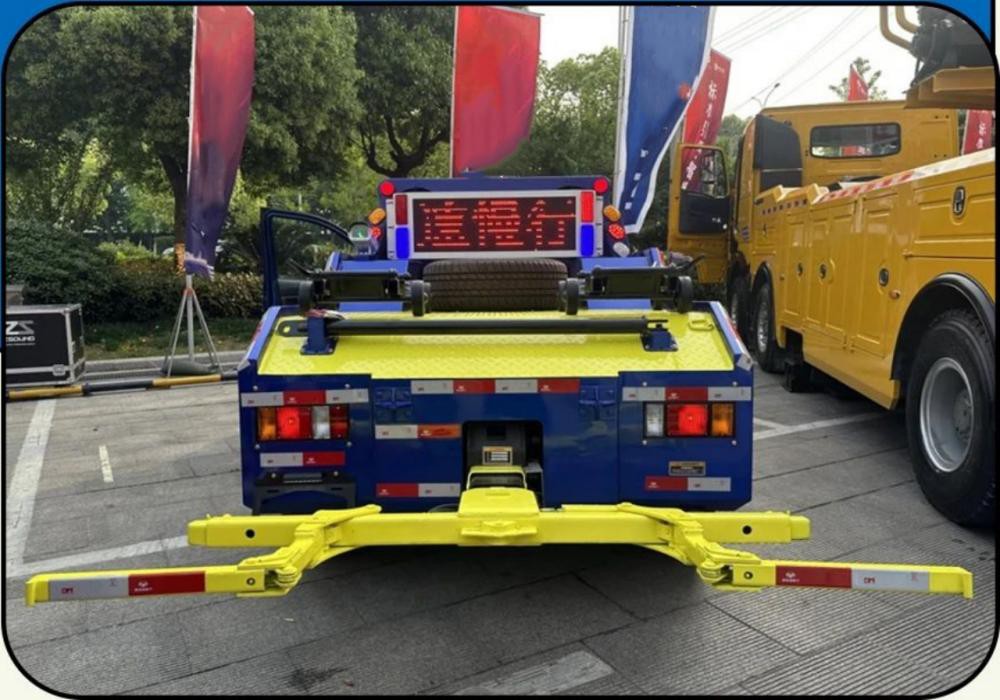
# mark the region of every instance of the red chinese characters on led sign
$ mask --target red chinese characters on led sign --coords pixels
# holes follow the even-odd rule
[[[577,196],[520,197],[413,198],[414,253],[528,252],[537,251],[572,251],[576,249],[577,212]]]

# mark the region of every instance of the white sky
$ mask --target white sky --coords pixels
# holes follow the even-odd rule
[[[878,30],[878,7],[769,6],[735,7],[719,6],[715,12],[712,47],[733,59],[725,112],[745,117],[758,112],[759,104],[749,99],[755,95],[762,101],[776,81],[782,83],[766,101],[769,106],[830,102],[837,99],[827,86],[847,76],[850,62],[857,56],[867,57],[874,69],[884,71],[877,85],[886,90],[890,99],[900,99],[913,76],[915,60],[908,52],[886,41]],[[618,7],[554,6],[530,6],[531,10],[542,14],[541,55],[549,64],[584,53],[596,53],[606,46],[617,46]],[[907,7],[907,17],[916,22],[915,8]]]

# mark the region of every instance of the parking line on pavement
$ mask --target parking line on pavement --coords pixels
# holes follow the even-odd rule
[[[860,414],[813,422],[771,429],[754,434],[753,439],[757,441],[802,432],[877,419],[886,416],[886,412]]]
[[[615,671],[597,656],[587,651],[576,651],[559,659],[520,670],[502,678],[491,680],[457,691],[455,695],[547,695],[565,691],[611,674]]]
[[[768,420],[757,417],[754,417],[754,423],[762,425],[768,428],[776,429],[780,428],[784,428],[789,427],[783,424]]]
[[[99,445],[99,455],[101,464],[103,479],[104,483],[113,483],[113,475],[110,460],[107,449],[105,445]]]
[[[15,576],[27,576],[39,573],[73,569],[92,564],[158,553],[185,547],[189,544],[185,535],[178,537],[147,541],[119,547],[93,551],[25,563],[13,568],[8,566],[8,578]]]
[[[57,401],[51,399],[39,401],[33,414],[16,463],[6,504],[6,565],[9,572],[17,569],[22,564],[33,513],[45,453]]]

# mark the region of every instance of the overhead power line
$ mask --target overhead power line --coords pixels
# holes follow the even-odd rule
[[[791,62],[789,67],[782,73],[771,80],[759,90],[751,95],[747,100],[734,109],[738,110],[747,105],[763,92],[767,90],[797,70],[808,64],[809,59],[819,54],[819,51],[830,43],[848,26],[855,21],[865,12],[867,8],[861,7],[854,10],[850,13],[838,24],[805,53],[795,60]]]
[[[796,20],[800,19],[817,8],[813,7],[798,7],[794,12],[779,19],[755,32],[752,32],[748,35],[737,39],[720,47],[720,50],[730,53],[737,51],[767,36],[771,36],[777,30]]]
[[[744,22],[737,26],[713,38],[713,43],[718,44],[728,42],[733,40],[739,35],[754,29],[758,28],[764,23],[768,22],[773,16],[795,11],[794,7],[790,8],[786,7],[773,7],[766,9],[750,17]]]
[[[809,83],[825,70],[835,63],[869,36],[875,32],[876,28],[873,27],[832,59],[804,80],[797,84],[784,94],[785,99]]]

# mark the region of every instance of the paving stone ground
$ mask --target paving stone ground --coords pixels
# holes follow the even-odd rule
[[[311,571],[287,598],[260,600],[184,597],[26,607],[20,596],[24,577],[6,579],[5,633],[19,664],[40,683],[62,693],[190,694],[339,693],[694,693],[703,694],[942,693],[969,678],[986,658],[994,635],[995,547],[993,533],[955,527],[926,504],[911,474],[902,419],[861,399],[841,400],[824,393],[787,395],[773,377],[758,371],[754,410],[760,419],[789,426],[871,412],[876,416],[857,422],[774,437],[756,442],[754,500],[746,509],[789,509],[813,519],[813,540],[756,548],[761,555],[783,558],[957,564],[975,573],[976,597],[970,600],[877,592],[780,589],[751,594],[721,593],[702,585],[691,570],[647,549],[617,547],[576,547],[488,550],[447,548],[358,550]],[[140,392],[57,400],[25,551],[25,563],[181,536],[188,521],[208,513],[245,512],[240,502],[235,385],[227,384],[150,393]],[[244,553],[176,547],[92,565],[91,569],[234,562]],[[8,485],[36,405],[28,401],[6,407],[6,481]],[[114,483],[104,483],[98,450],[104,444],[113,466]]]

